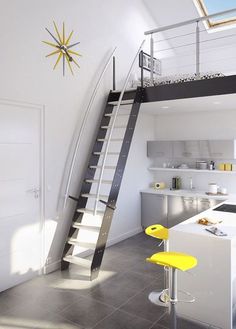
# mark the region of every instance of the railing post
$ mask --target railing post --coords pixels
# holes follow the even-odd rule
[[[151,56],[150,61],[151,61],[150,64],[150,79],[151,85],[154,85],[154,45],[153,34],[151,34],[150,43],[150,58]]]
[[[199,24],[197,23],[199,23],[197,20],[196,31],[196,73],[197,79],[200,79],[200,35]]]
[[[144,76],[143,61],[143,51],[142,49],[139,55],[140,57],[141,74],[141,86],[143,89],[144,83]]]
[[[113,56],[113,91],[116,90],[116,69],[115,56]]]

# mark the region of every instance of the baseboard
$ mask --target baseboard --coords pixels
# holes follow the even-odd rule
[[[106,246],[109,247],[118,243],[139,233],[143,231],[141,226],[131,231],[125,233],[112,239],[108,240]],[[58,260],[50,264],[45,265],[43,268],[42,273],[46,275],[59,269],[60,269],[61,260]],[[87,250],[81,253],[80,252],[80,257],[84,257],[88,256],[92,254],[91,250]]]
[[[42,271],[44,275],[47,274],[48,274],[57,270],[60,269],[61,261],[60,259],[50,264],[48,264],[43,267],[43,271]]]
[[[118,243],[137,234],[143,231],[142,227],[140,226],[133,230],[127,232],[112,239],[108,239],[106,246],[108,247]]]

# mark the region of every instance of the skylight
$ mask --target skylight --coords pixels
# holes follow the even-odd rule
[[[234,0],[195,0],[195,3],[199,12],[200,12],[201,16],[206,16],[217,13],[217,12],[221,12],[232,9],[236,7],[236,1]],[[231,29],[232,25],[236,25],[236,12],[235,12],[225,15],[217,16],[206,21],[206,25],[208,29],[212,28],[221,27],[227,27]]]

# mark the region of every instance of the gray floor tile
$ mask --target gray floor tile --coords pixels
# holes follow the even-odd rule
[[[145,290],[146,291],[138,294],[134,297],[128,300],[128,302],[123,305],[122,305],[121,309],[127,312],[132,314],[143,318],[152,322],[154,322],[160,319],[167,310],[165,307],[158,306],[151,303],[148,299],[149,291]]]
[[[115,307],[118,307],[123,304],[130,298],[137,294],[137,289],[133,287],[126,286],[124,290],[120,283],[118,279],[115,283],[113,279],[112,283],[107,283],[97,288],[92,290],[89,294],[89,296],[106,304],[111,305]],[[142,289],[140,286],[140,290]]]
[[[187,319],[178,318],[177,316],[177,329],[209,329],[209,325],[208,325],[201,323],[197,323],[193,320]],[[167,313],[158,321],[157,321],[156,325],[161,325],[167,328],[171,327],[170,326],[170,321],[169,314]],[[155,325],[152,329],[156,329]]]
[[[107,316],[111,314],[115,310],[113,307],[106,305],[91,298],[81,296],[76,303],[75,303],[60,313],[62,316],[71,321],[82,326],[90,328],[91,327],[95,326],[96,323],[100,321]]]
[[[0,293],[0,329],[96,329],[160,329],[169,328],[168,315],[163,315],[164,309],[150,303],[147,297],[151,291],[161,290],[164,286],[163,277],[163,268],[145,262],[145,258],[163,249],[157,246],[158,241],[141,233],[106,249],[99,277],[92,282],[81,272],[79,267],[71,265],[69,270],[63,271],[57,271],[48,275],[42,276],[17,286],[4,292]],[[210,328],[196,323],[180,320],[178,329],[201,329]]]
[[[21,304],[14,308],[9,309],[4,315],[1,315],[0,320],[0,325],[4,328],[11,328],[11,325],[21,329],[22,328],[27,328],[29,329],[37,327],[38,325],[42,323],[42,321],[46,321],[52,318],[52,314],[45,308],[38,307],[37,304],[33,303],[29,304],[26,305],[21,303]]]
[[[149,329],[152,324],[151,322],[146,320],[119,310],[117,310],[117,311],[97,324],[94,328],[95,329]]]

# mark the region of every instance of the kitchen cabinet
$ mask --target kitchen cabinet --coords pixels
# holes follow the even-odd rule
[[[166,227],[167,227],[167,196],[165,195],[160,195],[141,193],[141,224],[143,228],[145,228],[153,224],[160,224]]]
[[[232,140],[196,140],[174,141],[147,141],[147,151],[148,157],[158,157],[172,159],[184,158],[195,159],[236,159],[236,145],[235,140],[231,139]]]
[[[141,193],[141,224],[143,228],[147,227],[154,224],[160,224],[169,228],[170,228],[193,216],[210,208],[222,202],[222,199],[210,199],[203,197],[188,196],[162,195],[147,193]]]
[[[211,199],[205,198],[198,198],[197,201],[197,209],[198,213],[202,212],[222,202],[222,200]]]
[[[198,213],[197,204],[197,198],[193,197],[175,196],[168,196],[168,209],[167,214],[168,212],[167,218],[168,218],[167,222],[168,228],[170,228],[193,216],[197,214]]]
[[[148,157],[159,158],[172,158],[173,154],[172,153],[172,142],[170,141],[148,141],[147,144],[147,155]]]
[[[211,158],[222,159],[234,159],[236,158],[235,151],[235,140],[210,140],[209,143],[210,156]]]
[[[173,150],[173,158],[199,158],[200,156],[200,142],[195,140],[191,140],[193,141],[174,141],[172,142]]]

